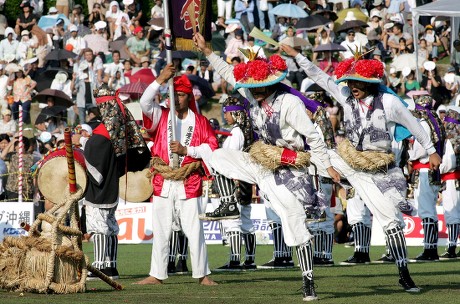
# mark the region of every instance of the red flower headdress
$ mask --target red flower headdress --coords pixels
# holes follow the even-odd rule
[[[258,57],[256,52],[255,54],[252,50],[244,49],[239,50],[250,60],[246,63],[241,63],[235,66],[233,71],[236,82],[236,88],[250,88],[263,87],[275,84],[279,82],[285,78],[287,73],[287,66],[284,60],[278,55],[272,55],[269,59]]]
[[[384,74],[384,66],[380,61],[372,59],[361,59],[366,53],[362,53],[357,50],[352,53],[354,53],[354,57],[343,61],[339,63],[335,71],[335,75],[338,83],[344,81],[350,80],[354,80],[373,83],[380,83],[382,78]],[[368,51],[370,52],[374,50]]]

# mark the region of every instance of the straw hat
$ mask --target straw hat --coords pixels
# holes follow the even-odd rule
[[[281,81],[286,77],[288,70],[285,61],[278,55],[272,55],[268,61],[264,58],[257,57],[257,54],[248,49],[240,49],[240,52],[249,59],[247,63],[241,63],[235,66],[233,71],[236,82],[236,88],[253,88],[269,86],[277,83]]]

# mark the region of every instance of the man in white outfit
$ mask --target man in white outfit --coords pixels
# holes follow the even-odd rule
[[[335,71],[338,82],[346,81],[348,86],[340,86],[328,75],[291,47],[282,44],[279,49],[294,57],[307,74],[311,78],[344,107],[344,122],[347,140],[342,141],[337,150],[328,150],[332,164],[351,184],[385,231],[390,249],[398,267],[400,276],[399,283],[408,292],[419,292],[409,273],[407,265],[407,250],[403,230],[404,223],[397,204],[404,201],[407,185],[401,170],[394,163],[394,158],[391,154],[391,142],[393,137],[402,138],[407,137],[408,129],[419,141],[428,152],[430,165],[434,169],[439,168],[441,160],[429,138],[417,120],[396,96],[383,91],[387,88],[379,85],[384,73],[383,65],[379,61],[361,59],[361,55],[357,54],[352,58],[341,62]],[[395,124],[399,124],[407,128],[403,130]],[[311,155],[315,164],[322,164],[314,160],[315,155]]]
[[[150,84],[142,96],[140,102],[144,117],[144,123],[148,130],[153,136],[155,144],[152,149],[154,174],[153,181],[154,192],[153,205],[153,240],[150,276],[136,283],[142,285],[151,284],[155,285],[160,284],[168,277],[167,271],[169,251],[169,243],[174,222],[179,222],[182,229],[189,241],[192,269],[192,277],[197,279],[201,285],[217,285],[208,277],[210,273],[204,236],[203,227],[198,217],[201,212],[202,176],[200,168],[202,168],[201,161],[197,156],[200,149],[214,150],[218,146],[216,138],[208,120],[204,116],[197,114],[192,86],[186,75],[179,76],[174,79],[174,84],[176,107],[176,123],[175,136],[178,140],[173,140],[172,127],[172,121],[169,109],[161,108],[154,98],[158,93],[160,86],[174,76],[176,71],[172,64],[168,64],[156,80]],[[173,153],[178,153],[179,168],[174,168]]]
[[[317,300],[313,277],[313,262],[311,242],[311,236],[305,224],[306,217],[303,204],[318,204],[318,198],[306,169],[290,166],[298,160],[297,155],[304,152],[305,142],[309,145],[311,153],[316,155],[325,165],[329,174],[338,181],[338,173],[331,167],[325,145],[308,117],[303,103],[300,98],[287,92],[279,82],[286,77],[287,67],[284,61],[277,55],[273,55],[268,61],[256,58],[253,54],[248,56],[251,61],[247,64],[243,62],[234,68],[212,52],[206,45],[204,38],[199,34],[195,34],[194,39],[195,45],[206,55],[208,60],[217,72],[230,84],[237,88],[243,97],[247,98],[252,105],[251,116],[254,126],[265,145],[265,149],[282,148],[281,166],[272,171],[268,170],[259,163],[252,160],[248,153],[229,149],[219,149],[213,152],[210,163],[215,170],[227,177],[244,181],[253,184],[257,184],[281,219],[285,241],[288,246],[296,246],[303,279],[303,301]]]

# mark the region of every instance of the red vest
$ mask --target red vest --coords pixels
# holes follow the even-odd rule
[[[191,147],[199,146],[204,143],[208,144],[213,151],[218,148],[218,142],[213,130],[207,118],[199,114],[195,113],[195,125],[194,130],[190,144]],[[168,135],[166,131],[168,123],[169,109],[162,109],[162,114],[158,125],[153,135],[153,139],[154,145],[151,150],[153,156],[159,157],[167,164],[169,164],[168,149]],[[187,199],[198,197],[202,195],[202,177],[199,171],[195,171],[184,180],[184,184],[186,196]],[[160,196],[164,180],[164,179],[160,174],[156,174],[153,179],[154,196]],[[186,155],[181,165],[182,166],[196,161],[198,160]],[[144,115],[144,122],[147,126],[151,126],[152,124],[151,120]],[[207,169],[202,162],[202,165],[207,173]],[[146,119],[151,121],[145,121]]]

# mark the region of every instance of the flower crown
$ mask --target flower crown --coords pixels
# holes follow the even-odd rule
[[[373,51],[373,49],[363,54],[357,47],[355,51],[351,50],[354,56],[351,58],[343,61],[339,63],[334,73],[337,79],[337,83],[344,81],[350,80],[354,80],[373,83],[380,83],[382,78],[384,74],[384,66],[380,61],[372,59],[362,59],[363,56],[368,53]]]
[[[287,66],[284,60],[278,55],[272,55],[269,59],[258,57],[258,51],[257,53],[247,49],[239,49],[244,56],[250,60],[246,63],[241,63],[235,66],[233,71],[236,82],[236,88],[252,88],[268,86],[277,83],[283,79],[284,79],[287,73]]]

